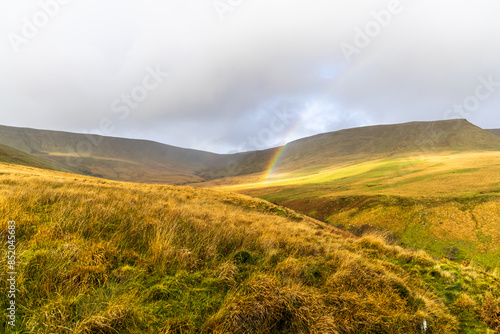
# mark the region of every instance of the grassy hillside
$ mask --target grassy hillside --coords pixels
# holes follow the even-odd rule
[[[361,162],[395,155],[449,151],[482,150],[500,150],[500,138],[463,120],[451,120],[438,122],[416,122],[403,124],[368,127],[344,130],[315,136],[299,140],[282,147],[260,151],[223,155],[180,148],[149,141],[95,136],[62,132],[0,126],[0,143],[6,145],[43,160],[47,161],[60,170],[68,171],[115,180],[149,183],[183,184],[257,173],[266,171],[279,154],[275,172],[301,172],[306,174],[326,166],[355,161]]]
[[[275,149],[258,152],[252,155],[244,162],[237,161],[231,167],[232,173],[215,173],[216,177],[207,178],[212,181],[201,185],[206,187],[231,184],[252,183],[257,183],[263,179],[268,181],[281,180],[285,178],[296,178],[300,176],[313,176],[330,170],[383,159],[395,159],[399,158],[410,159],[424,155],[448,153],[485,151],[494,152],[500,151],[500,138],[462,119],[454,120],[430,122],[413,122],[401,124],[364,127],[350,129],[327,133],[301,139]],[[275,161],[272,173],[268,175],[270,165]],[[214,166],[210,166],[212,172],[214,174]],[[248,169],[248,164],[254,169]],[[211,179],[224,178],[217,180]]]
[[[488,129],[487,131],[495,135],[500,136],[500,129]]]
[[[288,172],[320,167],[352,161],[366,161],[381,157],[410,154],[426,154],[434,152],[453,151],[475,151],[479,150],[500,151],[500,138],[462,119],[444,121],[428,122],[413,122],[401,124],[374,126],[343,130],[314,136],[298,140],[287,145],[276,167],[277,172],[283,171]]]
[[[500,267],[500,233],[500,152],[462,152],[380,159],[367,162],[342,164],[308,173],[278,173],[271,181],[263,182],[263,176],[233,178],[225,185],[218,185],[223,189],[259,197],[291,208],[334,225],[358,233],[374,228],[390,232],[404,245],[417,249],[425,249],[434,256],[451,258],[455,260],[473,262],[486,268]]]
[[[64,132],[0,126],[0,143],[7,145],[39,159],[47,160],[59,170],[68,171],[80,174],[115,180],[149,183],[182,184],[197,182],[230,176],[259,172],[264,171],[277,149],[225,155],[181,148],[150,141],[81,134]],[[42,167],[39,163],[33,167]]]
[[[35,157],[18,150],[12,148],[8,146],[0,144],[0,162],[19,165],[36,167],[40,168],[49,169],[55,169],[55,166],[49,162]]]
[[[16,220],[17,290],[17,333],[421,333],[424,327],[430,333],[487,333],[487,327],[500,329],[500,284],[496,276],[446,260],[436,261],[423,252],[415,252],[387,244],[380,237],[370,236],[356,238],[318,221],[264,201],[216,191],[183,187],[144,185],[114,182],[24,167],[1,165],[0,209],[2,238],[7,239],[7,220]],[[6,312],[6,278],[0,279],[0,308]],[[1,256],[1,267],[6,269],[6,256]],[[5,318],[2,314],[0,327],[5,328]]]
[[[77,173],[96,176],[110,179],[154,183],[183,183],[199,181],[204,179],[196,175],[195,171],[204,167],[219,156],[211,153],[180,148],[149,141],[79,134],[64,132],[0,126],[0,143],[4,144],[36,157],[40,156],[51,161],[67,170]]]

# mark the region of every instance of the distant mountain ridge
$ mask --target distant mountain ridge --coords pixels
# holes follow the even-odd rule
[[[487,131],[495,135],[500,136],[500,129],[488,129],[485,131]]]
[[[31,155],[58,167],[62,170],[118,180],[131,181],[177,183],[191,182],[204,180],[195,175],[195,171],[215,159],[219,155],[206,152],[180,148],[150,141],[120,138],[56,131],[0,126],[0,142],[18,150]]]
[[[464,119],[456,119],[443,121],[423,122],[413,122],[391,125],[381,125],[347,129],[317,135],[297,140],[286,145],[277,167],[288,170],[302,167],[311,166],[343,159],[356,157],[363,158],[367,156],[386,155],[414,153],[421,154],[439,151],[490,150],[500,150],[500,138],[496,137],[490,133],[470,123]]]
[[[417,122],[356,128],[321,134],[297,140],[281,147],[260,151],[232,154],[218,154],[196,150],[176,147],[151,141],[111,137],[56,131],[0,126],[0,143],[12,149],[3,148],[0,152],[0,159],[6,160],[8,155],[11,161],[15,157],[24,164],[123,181],[154,183],[187,184],[231,176],[265,172],[274,161],[276,169],[291,170],[322,166],[349,159],[366,159],[379,155],[387,155],[444,151],[485,150],[500,150],[500,138],[462,119],[432,122]]]

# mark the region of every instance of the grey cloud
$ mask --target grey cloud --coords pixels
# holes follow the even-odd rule
[[[29,19],[41,9],[38,1],[18,2],[9,0],[0,4],[0,105],[1,124],[74,131],[98,129],[102,119],[111,119],[114,130],[104,134],[150,139],[174,145],[224,152],[238,150],[250,138],[266,132],[275,112],[286,108],[297,120],[284,129],[263,137],[262,147],[270,147],[304,136],[348,127],[419,120],[436,120],[445,117],[447,109],[474,93],[479,77],[492,75],[500,81],[500,46],[498,42],[500,23],[495,16],[500,6],[495,0],[464,1],[419,1],[401,0],[401,12],[391,17],[390,22],[348,63],[340,47],[344,43],[354,44],[357,28],[363,30],[374,18],[373,12],[387,11],[390,1],[301,0],[243,1],[220,20],[212,1],[168,2],[153,0],[68,1],[37,35],[15,53],[8,39],[9,33],[21,33],[24,17]],[[170,75],[122,120],[111,108],[112,102],[141,85],[147,73],[146,68],[158,66]],[[469,115],[469,120],[482,127],[500,127],[500,117],[497,112],[500,102],[500,89]],[[59,0],[41,0],[44,4]]]

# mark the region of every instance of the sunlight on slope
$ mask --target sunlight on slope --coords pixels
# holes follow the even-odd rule
[[[277,175],[272,181],[264,182],[246,183],[245,177],[235,178],[230,182],[241,182],[241,184],[227,185],[219,185],[220,189],[256,194],[259,190],[267,194],[273,192],[273,188],[280,191],[288,189],[294,194],[294,189],[309,187],[319,196],[331,195],[333,193],[337,195],[386,194],[404,196],[427,197],[471,194],[477,192],[494,192],[500,189],[500,152],[468,152],[465,153],[383,159],[346,165],[326,167],[308,175],[302,175],[301,171]]]
[[[0,224],[2,235],[6,238],[7,220],[16,219],[16,245],[19,258],[18,273],[17,311],[19,330],[24,333],[194,333],[420,333],[423,321],[433,333],[486,332],[488,326],[495,328],[499,320],[496,310],[500,305],[498,279],[493,275],[445,260],[437,261],[421,251],[416,252],[388,244],[380,237],[370,235],[359,239],[316,220],[264,201],[240,195],[205,189],[125,183],[0,164],[0,216],[5,218]],[[0,280],[0,290],[7,291],[7,280]],[[1,257],[0,264],[6,269],[7,257]],[[7,299],[1,298],[0,307],[5,310]],[[5,328],[5,316],[0,325]]]
[[[486,269],[491,269],[500,266],[500,212],[500,152],[465,152],[456,154],[445,153],[438,155],[379,159],[373,161],[323,168],[305,176],[301,171],[280,175],[282,179],[267,183],[254,183],[219,186],[226,191],[233,191],[265,199],[293,209],[358,234],[367,229],[374,228],[389,232],[403,245],[416,249],[423,249],[437,257],[446,257],[459,261],[472,262]]]

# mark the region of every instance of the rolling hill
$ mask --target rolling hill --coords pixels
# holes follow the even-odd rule
[[[307,174],[313,173],[319,169],[341,163],[356,161],[368,161],[380,157],[421,154],[430,152],[453,151],[469,151],[500,150],[500,138],[471,124],[465,120],[451,120],[436,122],[416,122],[393,125],[374,126],[343,130],[314,136],[298,140],[281,147],[260,151],[224,155],[176,147],[150,141],[70,133],[64,132],[0,126],[0,143],[30,155],[59,170],[100,177],[115,180],[150,183],[182,184],[203,182],[217,179],[268,172],[272,166],[275,173],[284,172],[291,172]]]
[[[474,263],[483,268],[492,270],[500,265],[500,236],[497,232],[500,226],[500,138],[464,120],[452,120],[437,122],[419,122],[351,129],[309,137],[290,143],[280,150],[274,168],[264,172],[227,178],[196,184],[200,187],[215,187],[224,190],[258,197],[295,210],[360,235],[366,231],[375,230],[387,232],[402,245],[416,249],[424,249],[434,256]]]
[[[488,129],[487,131],[495,135],[500,136],[500,129]]]
[[[314,219],[262,200],[208,189],[124,183],[28,167],[0,164],[0,216],[5,217],[0,224],[5,239],[8,220],[15,220],[16,250],[16,331],[24,333],[124,333],[339,333],[483,333],[500,328],[500,283],[497,277],[474,268],[446,260],[435,260],[422,251],[417,252],[388,244],[380,237],[373,235],[358,238]],[[9,301],[4,292],[0,305],[5,316]],[[7,281],[3,273],[0,289],[8,292]],[[7,257],[1,257],[2,273],[7,272]],[[5,328],[7,317],[1,316],[0,327]]]
[[[195,170],[216,158],[216,154],[179,148],[149,141],[97,136],[55,131],[41,130],[0,126],[0,143],[53,163],[61,169],[83,174],[118,180],[129,181],[172,183],[181,183],[204,180],[195,175]]]
[[[436,122],[417,122],[350,129],[317,135],[292,142],[283,147],[256,152],[222,155],[174,147],[154,142],[48,131],[0,127],[0,142],[16,148],[2,146],[5,153],[0,155],[4,161],[119,180],[148,183],[190,184],[197,187],[218,187],[223,190],[242,193],[274,202],[360,235],[370,229],[386,231],[402,245],[416,249],[424,249],[434,256],[451,258],[460,261],[472,262],[486,269],[500,266],[500,237],[498,233],[500,181],[500,137],[471,124],[465,120],[451,120]],[[73,153],[82,142],[92,145],[92,151],[82,158]]]
[[[0,162],[13,164],[18,165],[37,167],[47,169],[57,169],[54,165],[50,164],[50,162],[39,159],[31,155],[18,150],[12,148],[8,146],[0,144]]]
[[[443,257],[474,264],[492,270],[500,265],[500,233],[500,151],[468,151],[463,152],[434,152],[423,155],[379,158],[368,161],[342,163],[319,169],[312,173],[282,172],[270,178],[243,176],[219,181],[217,186],[213,181],[208,183],[230,192],[237,192],[265,199],[277,204],[285,206],[360,235],[372,229],[389,232],[400,244],[416,249],[424,249],[434,256]]]
[[[285,177],[316,174],[323,169],[341,165],[364,162],[389,157],[409,157],[430,154],[437,152],[500,151],[500,138],[474,125],[463,119],[452,120],[428,122],[414,122],[399,124],[362,127],[321,134],[297,140],[275,149],[253,153],[253,159],[248,161],[259,162],[254,174],[249,170],[241,170],[242,163],[237,160],[233,169],[240,172],[229,174],[220,173],[216,165],[209,167],[216,177],[207,178],[210,180],[225,177],[226,179],[207,183],[206,186],[236,183],[259,182],[263,177],[269,180],[278,180]]]
[[[176,147],[146,140],[129,139],[55,131],[0,126],[0,143],[22,152],[25,159],[27,154],[37,159],[33,166],[39,166],[40,160],[61,171],[68,171],[81,174],[115,180],[149,183],[184,184],[203,181],[226,176],[254,173],[264,170],[276,149],[257,152],[253,152],[224,155]]]
[[[496,275],[500,262],[500,138],[463,120],[437,122],[421,122],[350,129],[305,138],[276,149],[230,155],[222,155],[174,147],[153,142],[28,129],[0,127],[0,169],[0,216],[16,220],[19,264],[18,318],[24,333],[266,333],[421,333],[425,324],[428,332],[459,333],[488,333],[488,328],[500,330],[500,282]],[[60,171],[97,175],[104,178],[147,183],[186,183],[211,189],[120,182],[66,173]],[[75,154],[76,147],[90,144],[93,148],[82,157]],[[0,289],[7,290],[6,279],[1,279]],[[1,299],[0,308],[7,309],[6,298]],[[0,224],[7,231],[6,220]]]
[[[340,162],[355,160],[370,160],[376,157],[382,157],[402,155],[418,155],[432,152],[455,151],[500,151],[500,139],[463,119],[452,120],[431,122],[413,122],[401,124],[362,127],[321,134],[291,142],[282,149],[282,154],[276,166],[276,171],[297,171],[301,169],[329,165]]]

